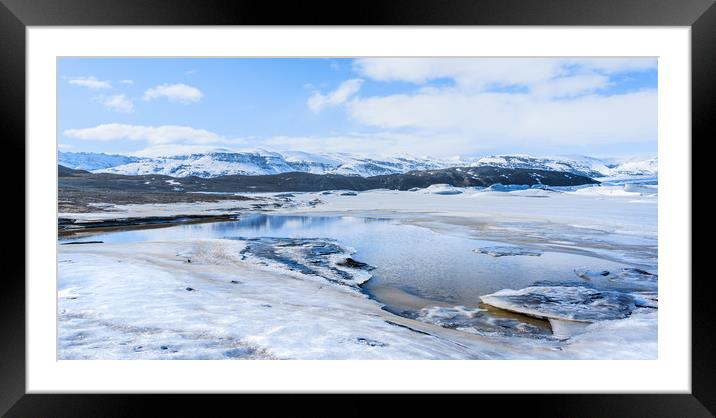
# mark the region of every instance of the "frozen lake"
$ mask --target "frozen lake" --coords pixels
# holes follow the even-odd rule
[[[495,257],[489,254],[475,252],[476,249],[510,246],[510,243],[481,240],[457,234],[450,234],[404,223],[394,219],[346,216],[257,215],[244,216],[238,221],[173,226],[165,228],[109,232],[66,241],[102,241],[106,243],[125,243],[203,238],[257,238],[261,237],[334,239],[338,244],[357,250],[351,257],[376,267],[370,272],[374,277],[363,286],[363,290],[384,304],[391,312],[409,314],[430,306],[456,306],[477,307],[480,303],[479,297],[507,288],[520,289],[541,281],[558,282],[577,280],[575,269],[602,270],[614,270],[625,265],[599,258],[554,251],[538,251],[534,248],[518,247],[523,250],[532,251],[532,255],[511,255]]]

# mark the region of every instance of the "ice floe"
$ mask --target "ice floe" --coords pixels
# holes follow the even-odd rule
[[[635,298],[631,295],[623,292],[600,290],[582,286],[531,286],[520,290],[505,289],[481,297],[483,302],[498,308],[540,318],[549,319],[588,322],[626,318],[636,307]]]
[[[434,184],[422,190],[424,194],[444,195],[456,195],[461,194],[464,192],[459,188],[454,187],[447,184]]]
[[[473,319],[483,310],[478,308],[472,309],[463,306],[447,307],[442,307],[437,306],[429,308],[423,308],[420,312],[417,318],[425,322],[429,322],[444,326],[455,326],[463,324],[467,320]]]
[[[575,274],[582,279],[598,288],[605,289],[615,289],[625,291],[650,291],[655,292],[658,287],[658,275],[639,268],[628,267],[620,269],[616,271],[600,270],[602,271],[593,271],[586,269],[579,268],[575,269]]]
[[[602,185],[580,188],[574,191],[573,193],[581,195],[602,196],[621,197],[657,197],[658,193],[658,186],[639,184],[634,184],[630,183],[624,184],[609,184],[607,183]]]
[[[464,306],[447,307],[435,306],[422,309],[414,315],[418,321],[435,324],[440,326],[480,335],[491,336],[513,336],[546,338],[552,335],[548,328],[538,326],[532,323],[513,318],[495,315],[482,308],[468,308]]]
[[[596,322],[588,325],[577,335],[573,336],[567,340],[562,348],[566,357],[579,359],[591,359],[604,358],[604,353],[615,353],[613,358],[626,359],[658,359],[658,311],[654,309],[636,309],[627,319],[611,320]]]
[[[531,187],[527,185],[504,185],[500,183],[497,183],[485,188],[481,191],[488,192],[510,192],[520,190],[525,190]]]
[[[493,257],[514,256],[540,256],[542,253],[536,250],[532,250],[514,246],[492,246],[488,247],[483,247],[472,250],[477,253],[482,254],[489,255]]]
[[[629,318],[636,312],[656,311],[658,307],[658,297],[656,291],[628,292],[609,290],[601,290],[594,287],[595,283],[589,283],[589,286],[583,286],[578,282],[563,282],[550,285],[538,283],[534,286],[518,290],[505,289],[482,297],[484,303],[505,310],[548,320],[554,337],[569,340],[574,337],[587,333],[595,333],[597,329],[601,335],[607,327],[601,327],[593,324],[605,322],[622,331],[623,326],[620,321],[635,322]],[[592,273],[597,277],[603,278],[608,271]],[[656,315],[648,317],[653,318],[654,324],[647,324],[655,327]],[[656,340],[656,335],[654,331],[651,336]]]
[[[357,286],[369,280],[371,276],[368,272],[372,267],[366,264],[355,260],[350,257],[354,250],[342,247],[335,240],[327,239],[301,238],[281,238],[265,237],[245,239],[245,247],[241,252],[241,254],[265,265],[287,270],[300,272],[305,275],[320,277],[330,282],[353,286]]]
[[[546,198],[551,197],[562,192],[554,190],[545,188],[531,188],[529,189],[512,191],[507,194],[510,196],[516,197],[514,196],[533,198]]]

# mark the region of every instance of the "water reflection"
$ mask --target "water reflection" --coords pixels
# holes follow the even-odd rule
[[[290,232],[297,232],[304,233],[308,231],[318,232],[321,231],[331,231],[336,224],[344,226],[363,225],[378,222],[385,223],[392,222],[388,219],[374,218],[323,216],[296,216],[256,215],[250,215],[243,218],[236,222],[225,222],[208,224],[213,230],[218,231],[225,235],[228,233],[238,231],[253,231],[257,233],[271,234],[272,235],[276,233],[283,234]]]

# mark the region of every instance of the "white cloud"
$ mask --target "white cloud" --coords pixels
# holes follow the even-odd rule
[[[490,87],[511,86],[519,85],[528,87],[561,77],[582,74],[613,74],[631,71],[642,71],[656,68],[657,62],[655,58],[602,58],[580,59],[528,58],[363,58],[354,60],[354,69],[364,77],[380,81],[401,81],[419,84],[423,84],[436,79],[452,79],[461,89],[482,90]]]
[[[553,59],[541,58],[529,59],[499,58],[365,58],[354,61],[354,69],[365,77],[381,81],[402,81],[418,84],[422,84],[432,80],[445,78],[452,79],[460,88],[481,89],[493,85],[502,86],[519,85],[526,85],[547,80],[560,73],[560,63]]]
[[[356,96],[346,103],[347,114],[361,124],[388,132],[409,132],[415,136],[415,148],[431,149],[429,143],[422,143],[420,138],[440,137],[444,143],[434,142],[432,149],[440,153],[443,147],[462,153],[475,149],[495,147],[510,148],[552,146],[572,146],[579,147],[657,141],[657,92],[653,90],[621,93],[611,90],[607,96],[602,91],[613,86],[612,74],[653,70],[657,63],[656,59],[601,58],[595,59],[507,58],[367,58],[354,60],[354,70],[364,77],[378,81],[398,81],[416,84],[413,92],[369,97]],[[406,150],[412,149],[409,143],[392,136],[388,144],[402,143]]]
[[[111,110],[122,113],[131,113],[134,109],[134,105],[132,100],[128,98],[123,94],[116,95],[105,97],[100,98],[99,100],[103,105]]]
[[[69,144],[58,144],[58,149],[62,151],[73,149],[75,148],[73,145]]]
[[[166,157],[178,155],[184,155],[197,153],[220,152],[231,152],[235,150],[228,148],[219,146],[209,145],[181,144],[167,144],[163,145],[155,145],[132,153],[132,155],[139,157]]]
[[[602,58],[571,60],[565,60],[566,63],[580,66],[586,69],[602,72],[606,74],[614,74],[628,72],[637,72],[657,69],[658,62],[656,58],[646,57],[641,58]]]
[[[463,137],[470,137],[481,143],[522,143],[527,142],[576,145],[614,143],[625,141],[638,141],[655,140],[657,132],[657,107],[656,92],[649,91],[609,96],[590,95],[569,99],[554,100],[533,95],[500,93],[467,94],[459,91],[449,90],[423,94],[376,97],[353,100],[349,106],[349,112],[352,117],[364,124],[385,129],[407,128],[454,134]]]
[[[225,138],[211,131],[184,126],[169,125],[157,126],[146,126],[112,123],[108,124],[102,124],[91,128],[75,129],[69,129],[64,131],[64,136],[81,140],[104,141],[126,140],[135,141],[147,141],[152,144],[186,143],[203,144],[226,142]]]
[[[125,80],[120,80],[121,83],[129,85],[133,85],[134,83],[134,81],[129,79],[123,79]]]
[[[98,80],[95,76],[89,76],[87,77],[76,77],[68,79],[69,84],[77,85],[91,89],[95,90],[102,89],[107,89],[111,88],[111,83],[107,81]]]
[[[473,140],[470,136],[447,133],[419,132],[403,133],[385,131],[378,132],[353,132],[341,134],[322,136],[277,136],[261,141],[260,145],[273,149],[322,153],[343,152],[373,157],[402,155],[444,157],[452,156],[463,153],[472,153],[489,147]]]
[[[358,92],[363,82],[363,79],[351,79],[345,81],[339,85],[337,89],[324,95],[319,92],[314,92],[312,96],[307,101],[308,107],[314,112],[319,112],[327,107],[337,106],[343,104],[352,96]]]
[[[163,97],[168,99],[171,102],[186,104],[197,102],[203,97],[203,93],[197,88],[184,84],[162,84],[146,90],[142,99],[147,101]]]
[[[530,91],[535,95],[547,97],[571,97],[593,92],[610,85],[609,77],[598,74],[581,74],[572,76],[560,77],[532,85]]]

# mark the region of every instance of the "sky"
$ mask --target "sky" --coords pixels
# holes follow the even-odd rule
[[[259,148],[273,151],[344,152],[374,156],[405,155],[447,158],[519,153],[540,156],[572,154],[602,157],[652,156],[657,153],[657,58],[211,58],[64,58],[58,61],[58,148],[63,151],[153,156],[182,154],[222,149],[239,151]]]

